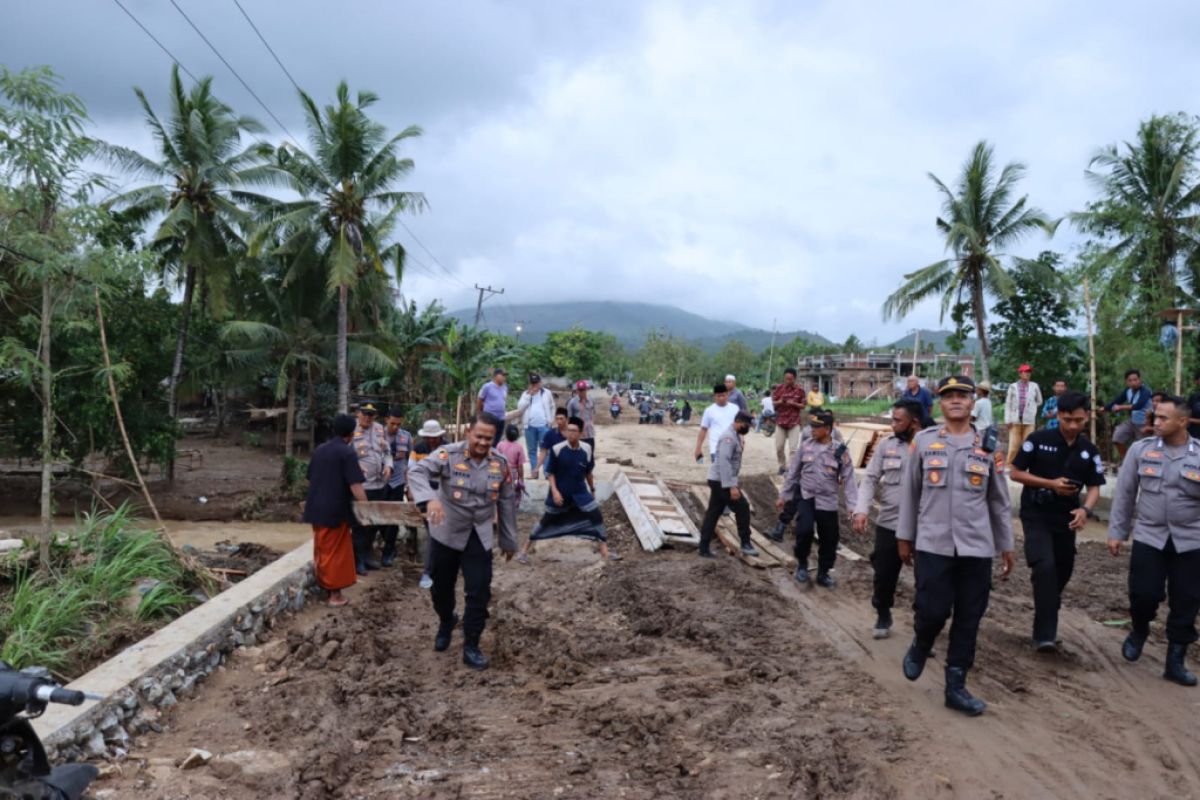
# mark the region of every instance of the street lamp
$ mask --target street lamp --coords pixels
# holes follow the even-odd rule
[[[522,332],[523,328],[522,323],[518,323],[515,325],[516,341],[519,343],[520,336]]]

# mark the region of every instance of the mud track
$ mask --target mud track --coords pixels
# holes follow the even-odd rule
[[[410,567],[364,580],[348,610],[309,609],[279,628],[272,643],[238,658],[164,722],[164,732],[138,742],[119,775],[98,784],[124,798],[582,797],[829,798],[1172,798],[1200,796],[1200,771],[1195,746],[1200,694],[1161,681],[1162,644],[1156,633],[1141,663],[1127,666],[1118,655],[1122,629],[1100,623],[1124,617],[1124,559],[1111,559],[1099,545],[1084,544],[1063,616],[1064,654],[1035,657],[1026,644],[1031,613],[1026,569],[998,582],[983,628],[972,688],[991,705],[983,718],[968,720],[941,707],[941,662],[935,658],[919,683],[905,682],[898,667],[910,630],[911,577],[900,588],[896,636],[881,642],[871,640],[870,563],[839,560],[835,592],[798,587],[783,570],[753,570],[728,557],[702,563],[692,552],[640,553],[616,503],[604,508],[622,562],[604,565],[582,542],[543,543],[530,567],[497,563],[492,619],[483,643],[493,668],[472,673],[459,662],[459,637],[446,654],[432,652],[433,612]],[[208,767],[182,772],[174,764],[195,746],[217,754]],[[766,478],[750,490],[756,507],[773,502]],[[846,528],[842,541],[865,555],[870,547]],[[773,515],[764,509],[754,519],[759,528]]]

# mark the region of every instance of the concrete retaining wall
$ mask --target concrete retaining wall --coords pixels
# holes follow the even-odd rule
[[[235,648],[259,644],[279,616],[297,611],[308,601],[315,586],[312,574],[312,544],[304,544],[72,682],[69,688],[100,694],[105,700],[90,701],[79,707],[53,705],[33,724],[53,760],[82,760],[126,755],[131,737],[149,731],[160,731],[160,710],[174,705],[223,663]]]

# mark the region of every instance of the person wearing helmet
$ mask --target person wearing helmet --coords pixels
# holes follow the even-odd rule
[[[580,380],[575,385],[576,393],[567,404],[568,417],[577,417],[582,421],[584,426],[581,435],[581,441],[586,443],[593,458],[595,454],[595,429],[594,425],[595,403],[588,395],[589,386],[587,380]]]

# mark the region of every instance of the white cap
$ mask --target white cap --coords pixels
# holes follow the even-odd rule
[[[725,377],[725,381],[736,381],[735,375],[731,374],[727,374]]]

